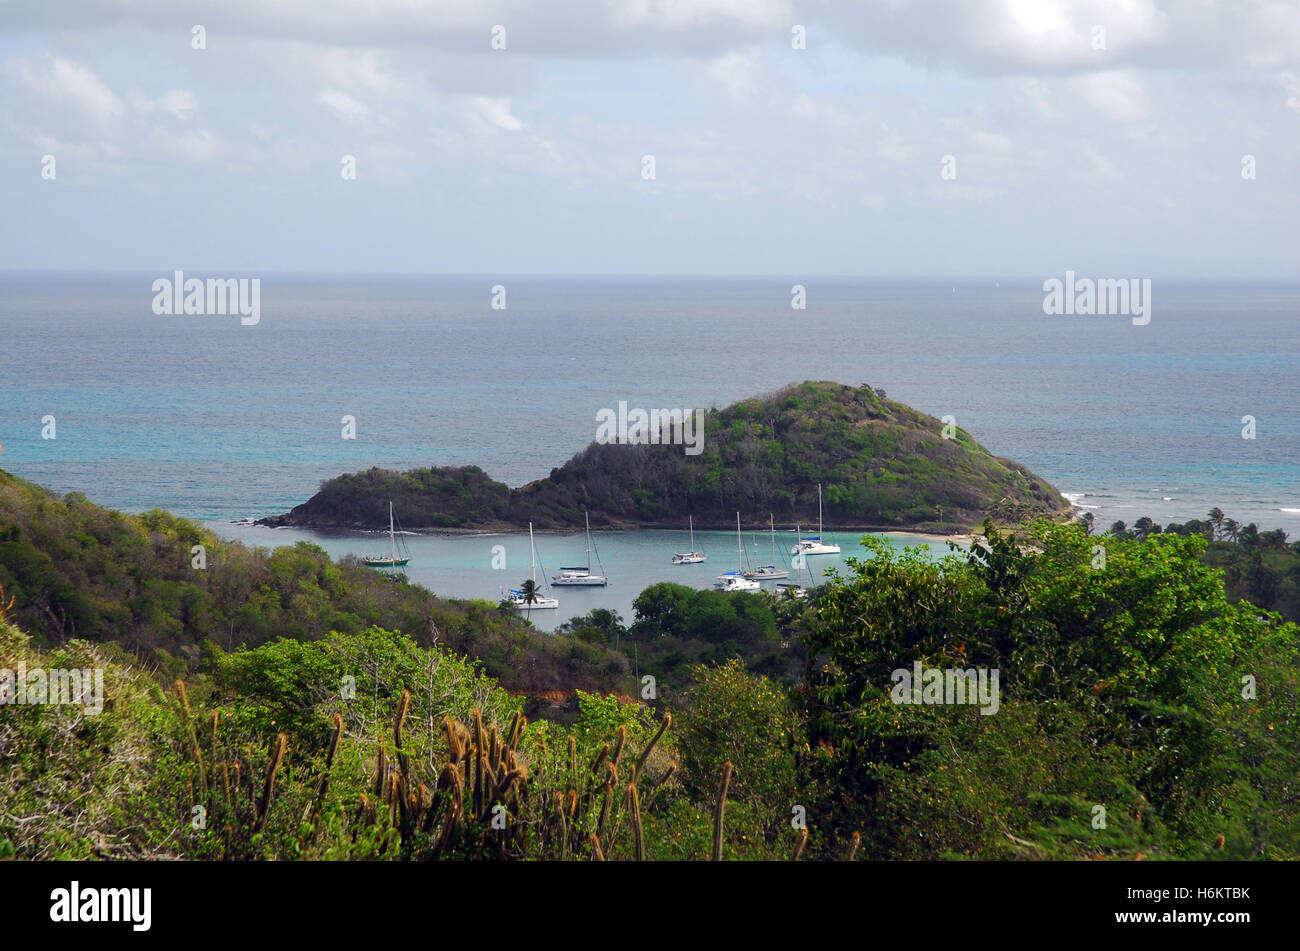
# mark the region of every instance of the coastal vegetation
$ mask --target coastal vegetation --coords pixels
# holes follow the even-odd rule
[[[1277,611],[1288,620],[1300,622],[1300,541],[1288,541],[1288,534],[1280,529],[1260,530],[1254,522],[1243,526],[1215,506],[1204,519],[1160,526],[1147,517],[1138,518],[1131,527],[1120,521],[1113,523],[1108,532],[1113,537],[1141,539],[1164,533],[1183,536],[1196,535],[1207,539],[1205,561],[1221,570],[1228,595],[1233,600],[1245,599],[1263,608]]]
[[[455,602],[330,559],[310,544],[268,552],[223,545],[193,524],[156,511],[137,517],[104,511],[75,494],[61,499],[5,474],[0,490],[0,670],[102,670],[102,712],[73,703],[16,702],[12,678],[0,715],[0,856],[40,858],[619,860],[712,859],[1300,859],[1300,630],[1277,613],[1231,594],[1226,578],[1236,558],[1284,572],[1295,551],[1282,536],[1211,523],[1091,534],[1087,522],[1026,521],[1012,535],[986,521],[975,544],[940,558],[866,537],[868,552],[797,600],[653,584],[637,598],[631,621],[599,609],[544,636],[486,602]],[[995,674],[996,696],[898,692],[898,673],[917,669]],[[207,567],[193,568],[192,544],[207,545]],[[222,640],[233,618],[242,637]]]
[[[511,689],[530,692],[607,688],[628,672],[621,656],[596,644],[551,639],[490,602],[441,598],[419,586],[396,584],[348,557],[336,563],[319,547],[305,542],[268,551],[221,540],[201,526],[159,510],[131,516],[98,507],[76,492],[61,498],[0,470],[0,583],[15,601],[10,617],[40,642],[57,644],[76,639],[97,643],[113,641],[177,677],[197,660],[206,641],[225,650],[262,645],[278,638],[309,641],[334,633],[357,634],[371,626],[399,631],[421,644],[437,643],[482,662],[487,671]]]
[[[387,521],[387,504],[392,500],[407,529],[447,529],[566,528],[582,524],[585,511],[595,525],[679,527],[692,512],[698,529],[734,527],[737,510],[745,521],[817,524],[817,483],[823,483],[826,522],[837,528],[965,530],[988,517],[1011,523],[1042,515],[1065,516],[1069,505],[1048,483],[1015,462],[993,456],[964,430],[886,398],[882,390],[825,382],[806,382],[705,413],[702,453],[688,456],[680,445],[593,443],[545,477],[515,490],[492,480],[478,467],[423,468],[402,473],[376,468],[327,480],[311,499],[287,513],[259,520],[264,524],[324,528],[372,528]]]

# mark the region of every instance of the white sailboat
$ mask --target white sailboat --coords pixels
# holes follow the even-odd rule
[[[768,565],[759,567],[751,571],[744,572],[744,577],[753,580],[774,580],[789,577],[791,571],[776,566],[776,556],[774,522],[770,513],[769,521],[771,536],[771,553],[772,563]]]
[[[522,589],[510,589],[510,602],[515,609],[527,612],[533,610],[556,609],[560,606],[557,598],[535,594],[531,601],[527,600]],[[537,557],[531,521],[529,524],[532,578],[535,587],[537,579]]]
[[[838,544],[822,542],[822,497],[821,486],[819,482],[818,486],[819,508],[819,531],[817,535],[800,538],[792,549],[790,554],[797,555],[839,554],[841,549]]]
[[[591,556],[594,549],[590,533],[589,516],[585,511],[584,516],[586,520],[587,562],[585,567],[561,567],[559,575],[552,577],[551,582],[552,586],[604,586],[609,583],[603,573],[603,565],[600,561],[598,550],[596,554],[598,563],[601,569],[601,573],[592,573],[590,564]]]
[[[795,568],[802,568],[807,571],[809,580],[807,588],[796,580],[778,581],[775,586],[774,594],[778,597],[790,596],[797,599],[806,598],[809,588],[815,586],[816,580],[810,564],[807,559],[795,558],[794,562]]]
[[[745,577],[744,570],[744,553],[740,522],[740,515],[737,511],[738,561],[738,570],[726,572],[718,577],[715,587],[725,592],[732,592],[737,591],[752,592],[762,590],[759,582]]]
[[[362,556],[362,563],[369,567],[386,568],[405,566],[409,563],[409,554],[405,549],[405,542],[401,545],[403,557],[399,557],[398,546],[394,529],[394,522],[393,505],[391,500],[389,504],[390,524],[389,534],[390,538],[390,552],[387,556],[366,554]]]
[[[693,533],[693,516],[689,516],[690,534],[690,550],[685,553],[674,553],[671,560],[672,564],[680,565],[689,564],[697,564],[704,563],[707,559],[707,555],[700,552],[695,549]]]

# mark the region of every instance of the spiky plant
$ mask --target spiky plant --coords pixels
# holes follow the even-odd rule
[[[637,861],[644,861],[645,853],[644,838],[641,815],[639,794],[635,783],[629,783],[626,788],[634,839],[634,856]]]
[[[714,862],[722,860],[724,814],[727,794],[733,767],[731,762],[727,761],[724,765],[722,777],[715,805],[714,816],[712,852],[711,857]]]
[[[273,745],[262,795],[258,809],[254,832],[260,832],[264,825],[274,794],[275,781],[276,775],[287,749],[288,737],[286,733],[279,733]]]

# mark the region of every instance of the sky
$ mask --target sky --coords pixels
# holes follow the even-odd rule
[[[0,0],[0,269],[118,270],[256,275],[264,272],[854,275],[903,277],[1060,275],[1067,269],[1107,276],[1247,279],[1300,277],[1300,1],[1260,0],[606,0]]]

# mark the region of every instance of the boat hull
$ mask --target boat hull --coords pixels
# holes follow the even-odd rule
[[[839,545],[835,544],[828,544],[817,542],[806,542],[795,546],[791,550],[791,555],[806,555],[839,554],[841,550]]]
[[[558,609],[559,605],[558,599],[550,598],[540,598],[529,604],[516,600],[512,601],[512,605],[515,610],[527,612],[539,610]]]
[[[609,582],[604,576],[596,575],[574,575],[572,576],[561,576],[551,578],[551,586],[606,586]]]
[[[773,568],[767,569],[761,568],[756,570],[743,573],[743,577],[747,579],[760,581],[786,578],[790,576],[790,571],[782,569]]]

